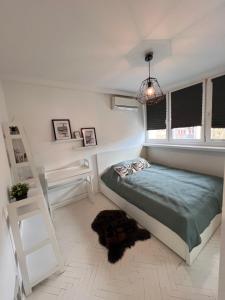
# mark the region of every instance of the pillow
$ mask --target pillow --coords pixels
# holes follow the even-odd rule
[[[134,174],[137,171],[143,170],[144,168],[148,168],[152,166],[144,159],[139,157],[140,158],[138,158],[131,160],[124,161],[120,163],[113,166],[114,171],[122,177],[126,177],[125,176]]]
[[[150,166],[149,162],[142,158],[140,158],[138,159],[132,163],[132,167],[135,171],[139,171],[144,169],[147,168],[151,167],[151,164]]]
[[[132,165],[127,163],[122,163],[119,165],[114,166],[114,169],[116,173],[120,175],[120,177],[124,177],[128,175],[131,175],[136,172],[135,169],[133,169]]]

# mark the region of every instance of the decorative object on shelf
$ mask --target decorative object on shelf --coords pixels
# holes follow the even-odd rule
[[[96,132],[94,127],[89,127],[91,128],[81,128],[82,135],[84,140],[83,139],[84,147],[91,146],[96,146],[97,144]]]
[[[15,160],[17,164],[21,163],[26,162],[28,161],[26,152],[25,151],[24,145],[21,138],[16,138],[18,139],[13,139],[12,142],[14,152]]]
[[[149,77],[143,81],[142,82],[138,92],[137,99],[141,104],[145,104],[148,103],[148,105],[153,105],[163,100],[164,99],[164,95],[156,78],[150,76],[150,61],[152,60],[153,56],[153,52],[149,52],[151,53],[147,53],[145,57],[145,61],[149,63]]]
[[[73,138],[76,139],[80,139],[81,137],[80,131],[74,131],[73,134]]]
[[[72,134],[71,130],[70,121],[69,119],[53,119],[52,122],[54,133],[55,140],[67,140],[72,138]]]
[[[10,135],[19,135],[20,134],[19,130],[17,126],[11,126],[9,127],[10,131]]]
[[[10,196],[13,200],[14,197],[16,200],[17,201],[27,198],[28,191],[29,189],[29,185],[26,183],[19,183],[17,184],[12,186],[10,192]]]

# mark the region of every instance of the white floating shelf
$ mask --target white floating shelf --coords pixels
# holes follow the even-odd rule
[[[72,139],[58,140],[54,140],[53,143],[61,143],[74,142],[83,141],[83,138],[76,138],[78,139],[73,138]]]
[[[77,147],[73,147],[74,150],[79,150],[77,151],[84,150],[89,150],[99,147],[97,145],[95,146],[87,146]]]

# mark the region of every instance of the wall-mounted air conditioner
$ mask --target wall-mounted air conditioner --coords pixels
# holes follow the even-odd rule
[[[112,108],[114,110],[138,110],[139,104],[136,100],[135,98],[122,96],[118,96],[114,95],[111,100]]]

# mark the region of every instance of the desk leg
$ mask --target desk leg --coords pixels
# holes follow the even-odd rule
[[[93,183],[93,177],[94,176],[90,175],[89,176],[88,175],[86,179],[87,185],[88,197],[91,202],[94,202],[94,198]]]

